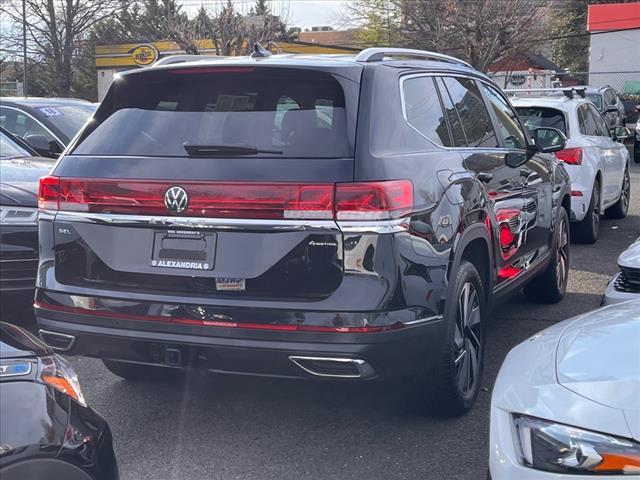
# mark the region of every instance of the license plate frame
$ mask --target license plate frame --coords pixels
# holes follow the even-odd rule
[[[214,269],[217,240],[216,232],[206,232],[169,229],[170,230],[155,231],[153,237],[152,253],[149,264],[152,268],[162,268],[193,271],[210,271]]]

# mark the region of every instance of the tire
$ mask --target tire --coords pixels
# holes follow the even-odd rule
[[[103,363],[110,372],[124,379],[132,381],[165,381],[177,379],[178,374],[178,370],[173,368],[167,367],[133,363],[125,362],[114,360],[102,359]]]
[[[601,211],[601,194],[600,183],[598,179],[596,179],[592,190],[591,199],[585,218],[581,222],[572,224],[573,234],[573,239],[579,243],[592,244],[598,240]]]
[[[546,270],[539,276],[526,285],[524,289],[525,296],[529,299],[541,303],[557,303],[564,297],[568,280],[570,253],[570,237],[569,218],[565,209],[561,207],[557,223],[552,248],[552,252],[549,264]]]
[[[612,206],[605,211],[605,217],[613,219],[622,219],[626,217],[630,203],[631,186],[629,170],[627,167],[624,173],[621,194],[619,200]]]
[[[450,295],[446,301],[444,318],[447,323],[445,341],[438,370],[433,373],[428,386],[423,387],[434,389],[430,392],[429,403],[432,411],[440,416],[453,417],[463,415],[472,408],[480,391],[484,361],[486,305],[484,290],[481,278],[474,265],[463,259],[450,284]]]

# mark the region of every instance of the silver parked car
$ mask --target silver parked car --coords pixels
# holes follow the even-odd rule
[[[593,480],[600,478],[619,480],[636,477],[640,472],[640,362],[638,347],[640,332],[640,299],[596,310],[551,326],[515,347],[507,356],[498,375],[492,394],[489,455],[490,477],[494,480]]]
[[[630,247],[620,254],[617,263],[621,271],[611,278],[603,296],[602,305],[607,305],[633,299],[640,299],[640,238],[638,238]]]

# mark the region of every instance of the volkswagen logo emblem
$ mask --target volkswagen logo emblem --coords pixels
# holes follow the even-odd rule
[[[164,197],[164,203],[167,209],[175,213],[180,213],[184,211],[187,207],[188,203],[188,196],[186,190],[179,186],[173,186],[166,190]]]

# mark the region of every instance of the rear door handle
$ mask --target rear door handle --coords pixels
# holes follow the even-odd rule
[[[485,172],[481,172],[477,174],[477,179],[482,182],[485,183],[489,183],[493,178],[493,174]]]

